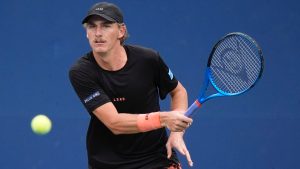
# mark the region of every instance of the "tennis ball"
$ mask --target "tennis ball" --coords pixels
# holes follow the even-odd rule
[[[44,135],[50,132],[51,128],[52,128],[52,124],[50,119],[47,116],[40,114],[38,115],[37,115],[32,119],[31,123],[31,127],[34,133],[40,135]]]

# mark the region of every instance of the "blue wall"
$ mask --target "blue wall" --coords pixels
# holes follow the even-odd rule
[[[300,98],[299,56],[300,4],[295,0],[248,0],[209,0],[205,1],[193,0],[164,0],[127,0],[112,1],[122,8],[130,35],[128,43],[144,45],[158,50],[188,91],[190,103],[195,99],[202,81],[207,58],[213,44],[222,36],[229,32],[242,31],[254,37],[263,49],[266,64],[263,78],[251,92],[241,96],[214,100],[204,105],[195,118],[192,126],[186,133],[185,138],[194,162],[194,168],[217,169],[293,169],[300,168],[299,158],[300,146]],[[80,23],[88,8],[97,1],[89,0],[82,1],[40,0],[32,1],[26,0],[1,0],[0,5],[0,38],[0,78],[0,169],[83,169],[87,166],[85,146],[85,136],[89,117],[73,91],[68,80],[68,69],[74,61],[89,49],[84,30]],[[30,121],[34,115],[44,113],[53,120],[53,130],[47,136],[37,136],[31,132]],[[162,108],[168,110],[168,99],[162,102]],[[184,168],[188,168],[185,159],[180,156]]]

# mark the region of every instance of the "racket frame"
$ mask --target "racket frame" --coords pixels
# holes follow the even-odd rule
[[[244,93],[254,87],[255,85],[261,78],[263,72],[264,66],[264,60],[261,48],[260,47],[254,39],[247,35],[243,33],[239,32],[233,32],[226,35],[219,40],[214,46],[209,56],[206,70],[205,71],[205,76],[204,80],[203,85],[198,96],[198,97],[188,109],[186,113],[184,114],[189,117],[190,117],[194,114],[195,110],[201,107],[203,103],[211,99],[216,97],[231,96],[239,95]],[[261,61],[261,70],[257,78],[253,84],[248,88],[243,91],[235,93],[229,93],[225,92],[218,88],[216,84],[213,82],[211,72],[210,66],[212,58],[219,44],[227,38],[231,36],[236,36],[234,35],[238,35],[243,37],[247,39],[253,43],[256,47],[258,49],[258,53]],[[208,96],[204,95],[209,85],[209,83],[211,83],[213,87],[217,92]]]

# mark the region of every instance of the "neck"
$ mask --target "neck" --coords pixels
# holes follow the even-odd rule
[[[102,69],[110,71],[115,71],[119,70],[124,67],[127,61],[127,55],[125,50],[123,46],[119,46],[119,47],[114,49],[114,50],[104,53],[97,53],[93,52],[94,56],[95,59],[97,63]]]

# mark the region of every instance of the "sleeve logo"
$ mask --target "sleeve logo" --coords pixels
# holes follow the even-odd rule
[[[84,98],[84,103],[86,103],[90,101],[96,97],[100,96],[100,92],[98,91],[90,95],[85,99]]]
[[[169,68],[168,74],[171,80],[173,80],[173,76],[174,77],[172,72]]]

